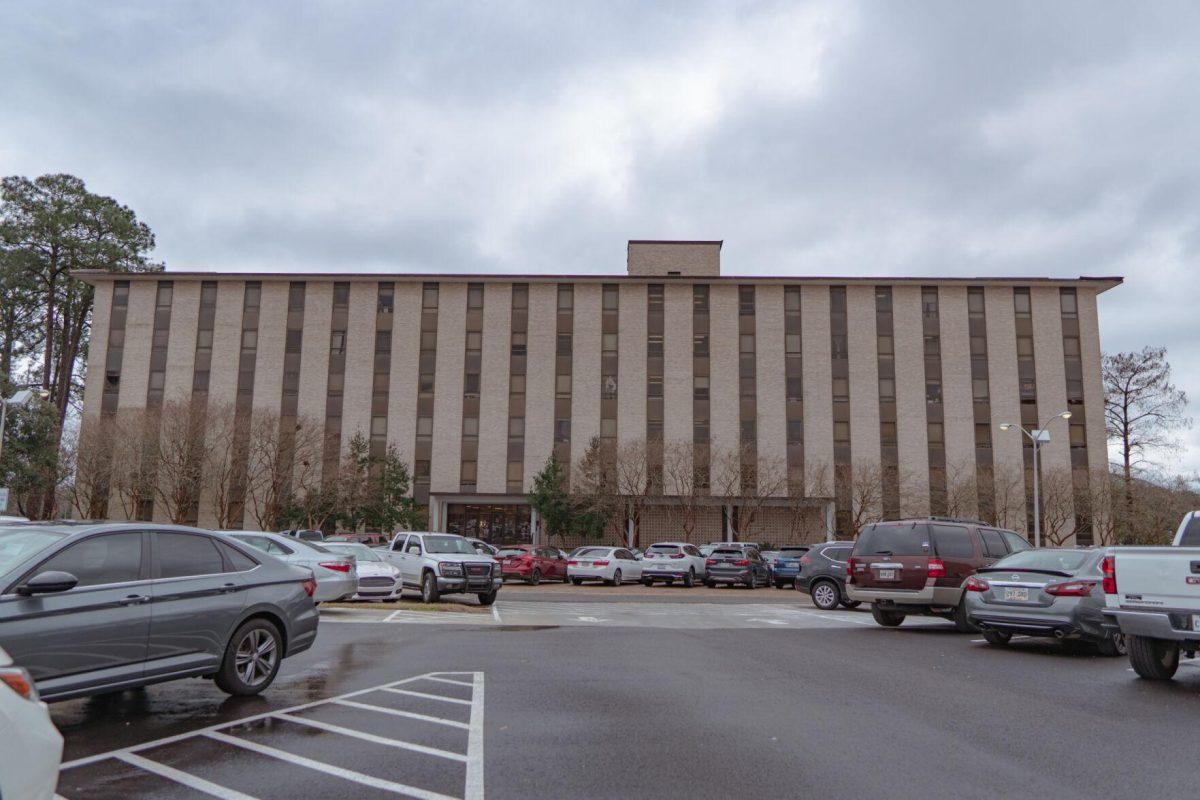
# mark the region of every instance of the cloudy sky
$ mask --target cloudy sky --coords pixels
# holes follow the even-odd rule
[[[1200,3],[916,2],[711,3],[589,2],[56,2],[0,0],[0,174],[71,172],[130,206],[154,229],[167,268],[359,271],[620,272],[628,238],[723,238],[726,274],[1123,275],[1127,283],[1101,298],[1103,345],[1107,351],[1166,344],[1180,384],[1200,403],[1200,353],[1193,318],[1200,273]],[[1179,469],[1200,470],[1200,430],[1193,430]]]

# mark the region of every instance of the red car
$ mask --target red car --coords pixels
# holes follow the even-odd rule
[[[503,580],[520,579],[532,585],[537,585],[543,580],[555,580],[566,583],[568,579],[567,572],[567,561],[562,552],[552,547],[529,545],[515,545],[501,548],[495,557],[501,563],[501,572]]]

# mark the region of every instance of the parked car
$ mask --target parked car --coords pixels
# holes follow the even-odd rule
[[[495,556],[500,564],[502,579],[518,579],[537,586],[544,579],[566,583],[568,579],[567,560],[557,548],[534,545],[513,545],[500,549]]]
[[[642,578],[643,564],[628,548],[591,546],[577,549],[568,561],[568,574],[573,584],[577,586],[588,580],[601,581],[611,586],[616,586],[628,581],[638,581]]]
[[[331,542],[327,540],[322,547],[332,553],[354,557],[357,577],[357,593],[350,599],[358,601],[396,601],[401,599],[403,586],[399,568],[389,563],[375,551],[361,543],[347,543]]]
[[[306,541],[319,542],[325,541],[325,537],[322,531],[310,529],[291,529],[280,532],[282,535]]]
[[[853,547],[853,543],[836,541],[817,544],[808,549],[798,560],[799,571],[794,579],[795,589],[810,594],[814,605],[823,610],[831,610],[837,608],[839,604],[847,608],[856,608],[860,603],[849,598],[845,585],[847,563]]]
[[[979,570],[965,582],[965,600],[968,620],[980,629],[987,642],[994,645],[1006,645],[1014,634],[1094,643],[1103,655],[1122,655],[1126,652],[1124,638],[1119,631],[1106,631],[1104,617],[1105,599],[1101,570],[1104,554],[1103,550],[1071,548],[1059,549],[1042,548],[1020,551]]]
[[[717,547],[706,560],[706,585],[711,588],[719,584],[741,584],[752,590],[760,585],[769,585],[771,577],[770,569],[755,547]]]
[[[0,525],[11,523],[26,523],[31,521],[28,518],[21,516],[0,514]]]
[[[899,626],[908,615],[938,616],[954,622],[957,629],[966,633],[976,630],[967,618],[963,595],[964,582],[979,568],[990,566],[1010,553],[1029,549],[1029,543],[1014,532],[990,527],[979,521],[931,517],[919,519],[875,523],[864,527],[855,542],[847,568],[846,590],[850,600],[871,603],[872,615],[878,624],[888,627]]]
[[[1185,514],[1169,547],[1110,547],[1101,563],[1102,587],[1106,597],[1106,614],[1110,628],[1117,628],[1124,636],[1131,666],[1140,677],[1155,680],[1167,680],[1173,677],[1178,668],[1182,653],[1193,659],[1200,648],[1200,512],[1195,511]]]
[[[314,599],[316,603],[348,600],[358,592],[358,577],[353,557],[332,552],[314,542],[267,532],[245,531],[221,531],[221,535],[227,536],[290,564],[309,569],[317,583]]]
[[[124,689],[192,676],[213,677],[219,688],[232,695],[256,695],[272,683],[282,660],[310,648],[317,634],[318,616],[312,599],[316,584],[310,572],[262,555],[232,537],[180,526],[132,522],[74,526],[40,525],[0,528],[0,647],[31,673],[41,698],[52,701]]]
[[[772,552],[770,558],[764,553],[764,558],[769,561],[772,571],[772,581],[775,587],[780,589],[794,585],[794,581],[800,570],[800,559],[809,549],[808,545],[802,546],[783,546]]]
[[[695,545],[682,542],[666,542],[654,544],[647,548],[643,556],[641,582],[649,587],[657,580],[665,581],[669,586],[679,579],[688,588],[693,587],[697,581],[703,581],[706,575],[705,558]]]
[[[420,590],[423,602],[436,603],[442,594],[474,593],[482,605],[494,604],[502,583],[500,566],[491,556],[481,556],[467,539],[455,534],[424,532],[397,533],[387,550],[379,551],[384,558],[401,570],[404,586]]]
[[[5,744],[0,749],[0,797],[30,800],[52,800],[55,796],[64,739],[51,721],[47,705],[40,700],[34,681],[28,672],[15,664],[5,651],[0,649],[0,688],[0,740]]]

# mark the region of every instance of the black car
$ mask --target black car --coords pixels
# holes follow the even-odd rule
[[[812,546],[799,560],[799,572],[793,581],[796,590],[808,593],[817,607],[823,610],[833,610],[840,604],[848,608],[854,608],[861,603],[848,599],[845,588],[846,564],[853,548],[853,542],[827,542]]]
[[[756,548],[733,545],[719,547],[713,550],[706,560],[706,585],[711,588],[719,584],[741,584],[752,590],[760,585],[769,586],[771,581],[771,568]]]

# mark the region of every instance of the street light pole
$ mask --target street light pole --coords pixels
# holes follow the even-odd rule
[[[1053,416],[1043,424],[1031,431],[1011,423],[1003,423],[998,426],[1003,432],[1015,427],[1022,432],[1032,442],[1032,453],[1034,521],[1034,547],[1041,547],[1041,525],[1039,455],[1041,445],[1049,441],[1047,427],[1050,422],[1057,418],[1068,419],[1072,416],[1070,411],[1063,411]],[[1044,433],[1047,439],[1041,439]]]
[[[16,391],[12,397],[5,398],[0,394],[0,457],[2,457],[6,423],[7,411],[10,405],[22,406],[26,404],[35,397],[44,399],[48,396],[48,392],[44,390],[34,390],[26,388]]]

